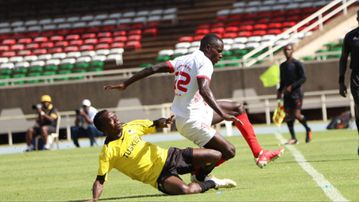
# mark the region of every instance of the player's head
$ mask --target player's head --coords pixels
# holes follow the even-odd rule
[[[293,44],[289,44],[285,46],[284,46],[283,50],[284,54],[287,59],[291,58],[294,50]]]
[[[210,59],[213,64],[216,64],[222,57],[222,52],[224,47],[222,39],[217,36],[216,34],[212,33],[206,35],[201,39],[200,46],[200,50],[203,51],[206,56]]]
[[[48,95],[42,95],[40,99],[40,101],[44,108],[48,108],[48,107],[52,102],[52,98]]]
[[[94,118],[94,124],[96,128],[102,132],[107,136],[110,135],[114,135],[114,136],[118,135],[121,131],[122,127],[115,113],[111,112],[107,110],[102,110],[97,113]]]

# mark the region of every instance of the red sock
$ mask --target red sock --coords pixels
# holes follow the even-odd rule
[[[238,128],[247,142],[255,158],[257,158],[262,149],[258,141],[254,132],[252,124],[250,122],[246,113],[243,113],[237,116],[237,117],[243,124],[235,122],[236,127]]]
[[[218,162],[217,160],[217,164],[216,162],[215,167],[217,167],[226,161],[226,159],[225,161],[222,157]]]

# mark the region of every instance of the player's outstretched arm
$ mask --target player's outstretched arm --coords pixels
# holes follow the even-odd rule
[[[93,197],[92,201],[96,201],[100,198],[103,188],[104,184],[104,180],[102,180],[96,179],[93,185],[92,191]]]
[[[166,63],[160,63],[148,68],[144,68],[144,69],[134,74],[133,76],[126,80],[118,84],[114,85],[108,85],[104,86],[104,89],[107,90],[117,89],[118,90],[125,90],[128,86],[137,81],[156,73],[161,73],[172,72],[172,70],[170,66]]]

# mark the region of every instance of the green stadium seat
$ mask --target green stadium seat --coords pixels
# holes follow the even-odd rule
[[[15,74],[11,77],[14,78],[18,79],[23,78],[27,76],[24,74],[18,73],[20,74]],[[25,83],[24,80],[17,80],[19,81],[15,81],[14,84],[18,85],[19,84],[24,84]]]
[[[61,64],[60,66],[59,64],[59,69],[62,70],[70,70],[74,68],[74,64]]]
[[[6,79],[10,79],[11,78],[10,75],[0,75],[0,82],[0,86],[4,86],[8,85],[8,82],[5,82],[1,81],[1,80]]]
[[[105,64],[105,62],[103,61],[98,61],[94,60],[96,61],[91,61],[90,66],[93,68],[104,68]]]
[[[48,65],[44,67],[44,71],[57,71],[58,70],[58,66],[56,65]]]
[[[12,72],[14,73],[12,74],[26,74],[28,69],[26,68],[14,68]]]
[[[43,71],[43,67],[41,66],[31,66],[28,68],[28,72],[32,73],[39,72],[39,73]]]
[[[30,74],[29,72],[27,76],[30,77],[40,77],[42,75],[41,72],[31,72]],[[32,79],[34,80],[29,80],[25,82],[27,83],[40,83],[44,81],[40,79]]]
[[[75,64],[75,68],[81,69],[85,69],[89,68],[90,64],[86,62],[80,62],[82,63],[77,63]]]
[[[12,74],[12,70],[7,68],[1,68],[0,71],[0,75],[11,75]]]
[[[72,73],[84,73],[88,72],[84,69],[76,69],[72,70]],[[86,78],[82,75],[78,75],[80,76],[71,76],[70,79],[74,80],[78,80]]]
[[[167,61],[171,59],[171,57],[167,55],[160,55],[156,57],[156,61],[159,62],[163,62]]]

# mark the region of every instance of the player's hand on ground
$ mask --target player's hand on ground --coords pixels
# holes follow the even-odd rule
[[[126,89],[126,85],[123,83],[121,83],[117,85],[106,85],[104,86],[104,90],[111,90],[115,89],[120,90],[125,90]]]
[[[231,121],[239,123],[242,125],[243,125],[242,121],[241,121],[236,117],[232,115],[228,114],[223,114],[222,118],[227,121]]]
[[[344,83],[340,83],[339,86],[339,94],[344,97],[346,97],[347,92],[347,88],[345,84]]]

